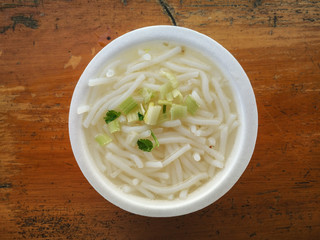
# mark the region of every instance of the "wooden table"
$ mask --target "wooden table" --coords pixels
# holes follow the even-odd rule
[[[136,0],[57,1],[37,0],[2,0],[0,4],[0,227],[0,239],[317,239],[320,235],[320,113],[320,2],[286,0],[278,1],[246,0],[184,0],[150,1]],[[151,218],[134,215],[120,209],[102,198],[89,184],[82,174],[72,154],[68,134],[68,110],[74,87],[87,64],[101,48],[122,34],[140,27],[160,24],[171,24],[187,27],[208,35],[223,45],[238,59],[250,78],[257,100],[259,115],[259,131],[255,151],[248,167],[236,185],[218,201],[202,210],[185,216],[169,218]]]

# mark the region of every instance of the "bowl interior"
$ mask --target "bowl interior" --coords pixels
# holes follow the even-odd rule
[[[105,198],[114,204],[130,212],[146,216],[162,217],[183,215],[204,208],[218,199],[226,193],[236,182],[244,171],[250,160],[254,149],[257,133],[258,119],[255,98],[249,79],[240,65],[234,57],[224,48],[214,40],[204,35],[192,30],[180,27],[170,26],[153,26],[136,30],[128,33],[114,40],[99,52],[88,65],[80,78],[74,91],[70,107],[69,120],[69,131],[70,139],[74,155],[81,170],[92,186]],[[107,62],[120,52],[142,43],[151,41],[169,41],[188,46],[198,51],[211,60],[221,71],[225,78],[229,81],[239,115],[240,124],[235,141],[234,147],[228,158],[224,168],[210,181],[191,194],[184,200],[177,199],[172,201],[162,200],[151,200],[126,194],[108,180],[97,167],[89,152],[82,129],[82,115],[77,115],[77,108],[85,103],[89,90],[88,85],[88,80],[94,77],[105,64]]]

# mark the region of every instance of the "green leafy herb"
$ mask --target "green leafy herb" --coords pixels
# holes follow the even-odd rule
[[[139,121],[143,121],[144,119],[144,115],[139,112],[138,111],[138,115]]]
[[[121,114],[121,112],[117,112],[113,110],[109,110],[106,114],[106,116],[104,118],[105,122],[108,124],[118,118]]]
[[[153,149],[153,144],[150,140],[146,139],[139,139],[137,142],[137,144],[139,148],[140,149],[144,151],[149,152]]]
[[[159,143],[157,138],[151,129],[151,135],[153,138],[155,142],[155,147],[159,147]]]

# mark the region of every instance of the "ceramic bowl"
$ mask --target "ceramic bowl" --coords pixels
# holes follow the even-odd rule
[[[151,26],[132,31],[125,34],[112,41],[99,52],[90,62],[81,76],[75,88],[72,98],[69,115],[69,132],[72,149],[76,160],[82,172],[94,189],[110,202],[119,207],[129,212],[145,216],[158,217],[164,217],[184,215],[201,209],[213,203],[230,190],[240,177],[245,170],[252,156],[257,136],[258,120],[257,108],[254,93],[249,80],[244,70],[235,58],[222,46],[211,38],[193,30],[181,27],[171,26]],[[84,136],[82,124],[82,115],[77,115],[77,108],[85,103],[89,89],[88,84],[88,79],[92,78],[104,65],[108,60],[112,58],[120,52],[146,42],[154,41],[156,40],[173,42],[190,47],[198,51],[214,62],[215,65],[219,67],[225,78],[229,81],[236,103],[239,114],[238,118],[240,123],[235,142],[234,147],[225,164],[225,167],[211,180],[193,194],[183,200],[178,199],[174,200],[150,200],[126,194],[108,180],[106,178],[97,167],[90,154]]]

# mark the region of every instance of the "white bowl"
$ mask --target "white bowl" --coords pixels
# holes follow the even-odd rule
[[[165,217],[183,215],[199,210],[213,203],[225,194],[237,181],[243,173],[249,162],[253,152],[256,140],[258,124],[257,108],[254,93],[249,80],[245,72],[235,58],[224,48],[218,43],[207,36],[192,30],[185,28],[173,26],[152,26],[135,30],[125,34],[111,42],[98,53],[88,65],[79,80],[74,91],[71,103],[69,115],[69,132],[72,149],[77,162],[84,175],[97,192],[110,202],[127,211],[140,215],[156,217]],[[92,78],[104,65],[108,60],[122,51],[144,42],[155,41],[155,40],[168,41],[179,43],[197,50],[210,59],[219,67],[225,77],[230,83],[234,96],[239,114],[240,125],[238,131],[235,141],[235,145],[228,159],[224,168],[211,180],[203,187],[197,190],[197,194],[194,194],[183,200],[150,200],[128,195],[121,191],[109,181],[106,178],[97,167],[92,158],[87,147],[82,128],[82,115],[77,115],[77,107],[85,104],[88,89],[88,79]]]

